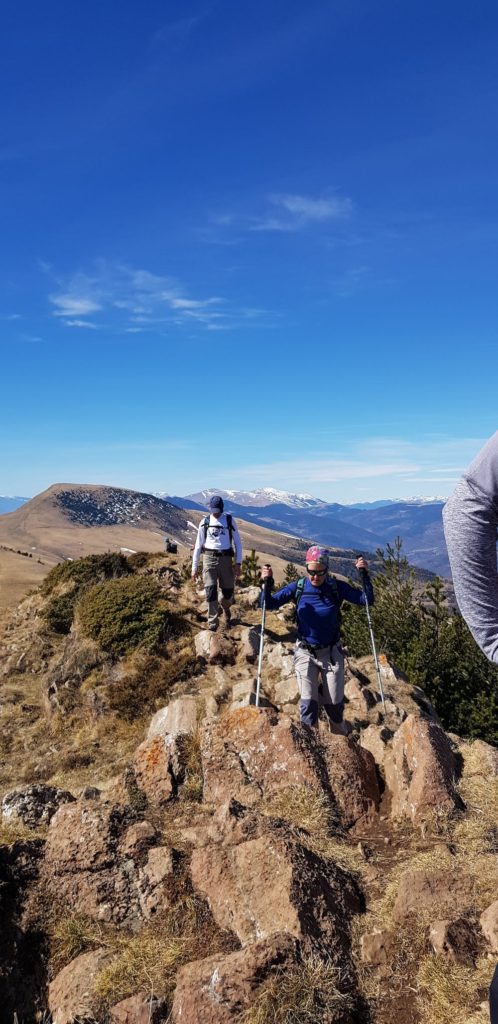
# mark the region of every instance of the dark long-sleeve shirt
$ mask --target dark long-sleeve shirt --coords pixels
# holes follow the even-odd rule
[[[443,510],[443,522],[456,598],[460,610],[478,644],[490,660],[498,663],[498,583],[496,546],[498,522],[498,431],[486,444],[465,472]]]
[[[366,605],[365,592],[339,579],[332,584],[326,580],[318,587],[313,586],[310,580],[306,577],[297,612],[298,636],[312,647],[325,647],[338,641],[340,624],[339,612],[342,600],[358,605]],[[268,594],[266,600],[267,610],[275,610],[291,600],[295,600],[297,580],[282,588],[274,594]],[[369,604],[373,604],[374,596],[370,579],[367,575],[365,582],[366,593]]]

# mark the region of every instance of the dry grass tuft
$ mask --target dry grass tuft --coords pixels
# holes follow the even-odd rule
[[[90,949],[100,946],[112,946],[112,939],[109,931],[107,935],[100,924],[82,914],[71,914],[68,918],[59,908],[59,914],[50,922],[50,961],[53,974],[57,973],[74,958]]]
[[[324,794],[308,786],[291,786],[280,790],[266,799],[261,809],[266,816],[281,819],[289,823],[298,831],[300,841],[319,856],[332,860],[347,871],[361,872],[365,862],[358,850],[339,837],[331,808]]]
[[[342,994],[339,989],[341,979],[339,970],[330,963],[312,955],[303,959],[302,963],[292,969],[277,971],[269,983],[258,995],[254,1003],[240,1016],[240,1024],[318,1024],[325,1019],[330,1023],[335,1019],[334,1009],[337,1011],[337,1021],[342,1021],[345,1012],[354,1009],[354,1000],[348,995]]]
[[[201,742],[200,733],[198,730],[194,735],[185,737],[182,746],[182,756],[184,760],[185,770],[185,779],[181,791],[181,799],[186,801],[195,802],[199,802],[202,800],[204,783],[201,750]]]
[[[493,969],[488,959],[484,957],[478,961],[475,968],[449,963],[443,958],[430,954],[422,960],[418,973],[419,999],[421,1013],[420,1024],[469,1024],[469,1014],[478,1009],[480,1004],[486,997]]]
[[[28,827],[19,821],[0,821],[0,846],[6,845],[10,846],[16,842],[22,841],[22,842],[44,838],[46,834],[46,829],[35,830]]]
[[[173,990],[176,971],[185,958],[188,947],[188,940],[165,936],[147,929],[137,936],[118,940],[116,958],[100,972],[96,986],[96,994],[109,1004],[117,1002],[134,992],[140,989],[162,996],[169,996]]]
[[[239,946],[232,934],[220,930],[215,923],[206,903],[193,892],[185,866],[172,882],[172,907],[142,929],[139,935],[114,938],[112,947],[116,950],[117,956],[100,974],[97,980],[96,993],[105,1004],[111,1005],[141,988],[154,995],[168,998],[174,990],[176,972],[182,964],[214,954],[232,951]]]

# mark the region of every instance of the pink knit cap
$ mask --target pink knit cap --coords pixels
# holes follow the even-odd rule
[[[317,545],[314,545],[309,548],[306,554],[306,563],[315,562],[320,564],[327,568],[329,564],[329,556],[327,550]]]

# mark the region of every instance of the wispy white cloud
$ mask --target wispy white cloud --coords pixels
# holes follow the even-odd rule
[[[93,322],[76,319],[64,319],[63,322],[67,327],[85,328],[90,329],[97,330],[99,329],[99,325]]]
[[[349,443],[338,453],[324,453],[323,457],[273,460],[225,469],[225,478],[231,481],[230,486],[255,487],[269,485],[287,490],[302,489],[344,501],[344,490],[360,491],[365,480],[370,481],[369,490],[373,492],[374,487],[380,488],[379,497],[389,497],[413,493],[412,485],[424,483],[429,485],[429,493],[434,495],[434,484],[444,496],[449,493],[465,468],[482,446],[484,438],[451,438],[430,435],[415,441],[398,438],[368,438]]]
[[[68,294],[53,294],[49,296],[49,301],[55,306],[54,315],[64,317],[83,316],[87,314],[95,312],[101,309],[101,304],[85,296],[81,295],[66,293]]]
[[[42,268],[56,281],[59,289],[50,291],[49,299],[53,313],[64,326],[96,329],[103,326],[128,333],[139,333],[139,328],[159,329],[168,325],[177,326],[196,325],[207,330],[235,329],[242,326],[249,320],[266,315],[265,311],[252,308],[237,309],[220,295],[209,295],[203,298],[190,295],[185,287],[174,277],[155,274],[145,269],[138,269],[123,265],[98,262],[92,273],[76,273],[66,278],[56,277],[51,267]],[[85,318],[98,311],[100,324]]]
[[[233,211],[221,211],[212,217],[212,222],[221,228],[233,228],[256,232],[298,232],[313,225],[328,224],[349,218],[355,209],[350,197],[341,197],[335,191],[318,196],[313,196],[294,193],[275,193],[268,196],[262,209],[258,212],[243,212],[238,214]]]

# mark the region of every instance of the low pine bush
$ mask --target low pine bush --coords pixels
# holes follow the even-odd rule
[[[78,619],[84,634],[95,641],[105,651],[115,658],[126,656],[138,648],[153,652],[182,629],[182,619],[169,609],[156,582],[148,577],[131,577],[114,579],[95,585],[84,592],[77,605]]]

